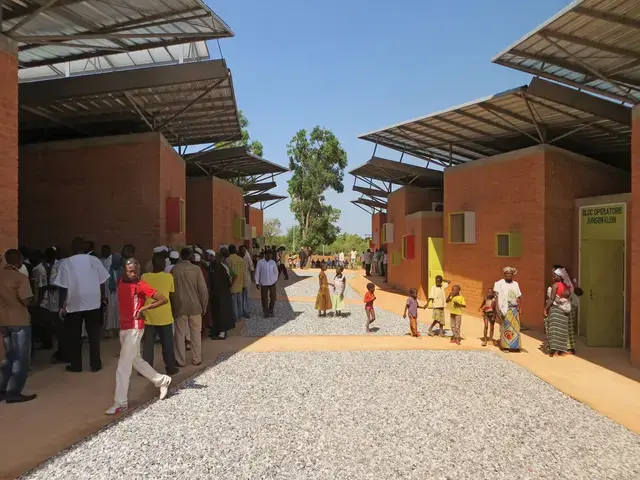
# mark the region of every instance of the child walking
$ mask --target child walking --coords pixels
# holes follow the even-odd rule
[[[487,346],[488,341],[487,334],[490,324],[490,339],[493,344],[494,342],[493,335],[494,337],[495,317],[495,293],[492,288],[488,288],[487,293],[480,307],[480,311],[482,312],[484,324],[484,330],[482,346]]]
[[[428,336],[434,336],[433,329],[437,323],[439,327],[439,334],[442,338],[444,335],[445,321],[445,316],[444,312],[446,295],[445,291],[449,283],[448,281],[444,281],[442,276],[438,275],[435,279],[435,284],[431,288],[430,294],[427,303],[427,308],[430,302],[433,310],[432,323],[428,330]]]
[[[408,335],[418,338],[422,336],[419,334],[417,324],[418,309],[419,307],[417,297],[417,291],[414,287],[409,290],[409,297],[407,298],[403,316],[406,320],[407,313],[409,314],[410,324],[410,332]],[[425,306],[419,308],[427,309],[427,304],[423,305]]]
[[[326,263],[322,262],[320,268],[321,270],[319,276],[319,290],[317,296],[315,305],[315,309],[319,311],[319,316],[322,317],[326,316],[327,309],[331,309],[332,305],[331,293],[330,293],[328,281],[326,273]]]
[[[450,342],[459,345],[461,344],[461,331],[462,309],[466,307],[466,303],[464,298],[460,293],[461,290],[459,285],[454,285],[451,292],[446,300],[447,303],[451,303],[450,312],[450,317],[453,335]]]
[[[366,315],[366,332],[371,333],[370,325],[375,321],[375,312],[373,304],[376,299],[375,294],[375,285],[372,283],[368,283],[366,287],[367,287],[367,291],[364,296],[365,309]]]
[[[333,301],[332,304],[336,316],[341,316],[341,311],[344,307],[344,294],[346,287],[346,278],[343,274],[343,268],[340,264],[336,269],[336,273],[332,287],[334,291],[332,298]]]

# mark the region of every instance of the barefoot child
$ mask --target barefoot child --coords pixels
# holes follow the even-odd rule
[[[444,311],[446,295],[445,291],[449,283],[448,281],[444,281],[442,276],[438,275],[435,279],[436,284],[431,287],[430,294],[427,303],[427,308],[430,302],[433,310],[433,321],[428,330],[429,336],[434,336],[433,331],[434,326],[438,323],[439,332],[440,336],[444,336],[445,318]]]
[[[409,296],[406,301],[405,309],[402,317],[406,319],[407,313],[409,314],[410,322],[410,332],[408,335],[419,338],[421,336],[418,331],[417,322],[418,311],[417,310],[419,307],[417,297],[417,291],[414,287],[409,290]],[[427,304],[420,308],[427,309]]]
[[[364,298],[366,317],[366,332],[371,334],[370,324],[375,321],[375,312],[373,304],[376,299],[374,292],[375,292],[375,285],[372,283],[368,283],[366,287],[368,291],[365,293]]]
[[[332,287],[333,287],[334,291],[332,299],[333,307],[336,316],[341,316],[341,311],[344,307],[344,294],[346,287],[346,279],[343,273],[343,268],[340,264],[336,269],[336,273]]]
[[[461,330],[462,308],[466,308],[466,303],[464,298],[460,293],[461,290],[459,285],[454,285],[451,292],[447,298],[445,303],[451,303],[450,312],[450,317],[453,335],[451,339],[451,343],[461,344]]]
[[[327,309],[331,309],[332,305],[331,293],[330,293],[328,281],[326,273],[326,264],[323,260],[320,267],[321,270],[319,276],[319,290],[317,296],[315,305],[315,309],[319,311],[319,316],[322,317],[326,316]]]
[[[486,346],[488,341],[487,337],[487,333],[490,325],[490,339],[492,343],[494,342],[493,335],[494,335],[495,317],[495,295],[493,288],[489,288],[485,297],[480,307],[480,311],[482,312],[484,324],[484,332],[483,337],[482,346]]]

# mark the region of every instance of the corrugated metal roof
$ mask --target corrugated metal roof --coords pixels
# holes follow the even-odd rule
[[[262,194],[248,195],[244,195],[244,203],[247,205],[251,205],[257,203],[261,203],[271,201],[280,201],[288,198],[285,196],[268,193],[260,193]]]
[[[18,41],[19,55],[19,64],[22,68],[40,66],[100,56],[234,36],[232,31],[202,0],[94,0],[90,1],[68,0],[50,0],[45,2],[30,0],[7,0],[2,3],[2,30],[4,35]]]
[[[207,60],[211,57],[206,42],[202,41],[168,46],[117,54],[40,66],[20,69],[18,73],[20,81],[29,81],[68,77],[80,75],[104,73],[108,72],[155,65],[164,65]]]
[[[443,172],[441,171],[394,161],[378,157],[372,157],[368,162],[350,171],[350,174],[359,177],[373,179],[398,185],[411,185],[423,188],[441,188],[443,185]]]
[[[191,154],[185,156],[186,168],[187,177],[198,176],[213,176],[224,179],[252,177],[263,175],[277,175],[287,172],[287,168],[264,159],[250,152],[246,146],[216,149],[200,153]]]
[[[524,86],[459,106],[362,135],[361,138],[443,166],[457,164],[512,151],[543,143],[552,144],[621,168],[630,169],[631,112],[630,108],[535,77],[529,86]]]
[[[495,63],[510,67],[627,103],[634,104],[640,102],[640,2],[636,0],[577,0],[493,59]]]
[[[19,84],[19,139],[21,144],[99,136],[160,131],[174,147],[240,139],[241,133],[231,75],[223,59],[202,62],[144,68],[93,75],[24,83]]]

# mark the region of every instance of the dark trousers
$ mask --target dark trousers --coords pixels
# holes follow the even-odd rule
[[[90,367],[95,370],[102,368],[100,352],[100,343],[102,320],[101,309],[67,313],[65,320],[65,328],[68,360],[72,369],[78,370],[82,369],[82,328],[83,320],[89,338],[90,358]]]
[[[160,337],[163,359],[167,373],[175,370],[176,364],[173,335],[173,324],[160,326],[146,325],[143,342],[143,359],[153,367],[156,334]]]
[[[53,355],[54,359],[61,362],[69,362],[68,353],[68,339],[65,326],[65,321],[61,318],[57,312],[52,312],[53,331],[58,343],[57,351]]]
[[[25,385],[28,376],[31,353],[31,326],[7,326],[5,327],[0,327],[0,333],[4,345],[5,353],[5,358],[0,367],[0,393],[6,393],[6,399],[19,397]]]
[[[288,272],[286,267],[284,264],[280,264],[279,267],[279,274],[283,274],[286,280],[288,280]]]
[[[366,276],[370,276],[371,272],[371,264],[366,262],[365,267]]]
[[[48,350],[53,348],[53,317],[58,315],[56,312],[50,312],[48,309],[40,307],[36,307],[31,311],[32,319],[32,339],[41,341],[41,349]]]
[[[261,300],[264,314],[273,313],[275,305],[276,297],[276,284],[271,285],[261,285]]]

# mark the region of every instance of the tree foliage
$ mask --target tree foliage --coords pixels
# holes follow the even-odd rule
[[[289,182],[288,192],[291,199],[290,207],[300,227],[300,242],[315,249],[319,246],[333,243],[340,231],[336,224],[340,216],[340,210],[325,204],[324,192],[329,188],[339,193],[344,191],[343,179],[347,161],[347,155],[334,134],[329,130],[317,126],[309,133],[304,129],[297,132],[288,145],[287,150],[291,170],[293,174]]]
[[[216,145],[216,149],[244,146],[248,147],[250,151],[256,155],[261,156],[263,155],[263,144],[259,141],[255,140],[251,140],[248,130],[249,124],[248,120],[241,110],[239,112],[239,120],[242,138],[239,140],[231,142],[220,142]]]
[[[328,253],[335,254],[343,252],[348,256],[351,250],[355,249],[358,254],[369,249],[369,241],[366,239],[356,234],[343,233],[338,235],[336,239],[325,251]]]
[[[274,240],[282,236],[281,227],[281,223],[279,219],[275,218],[266,219],[263,224],[263,233],[266,245],[271,245],[275,244]]]

